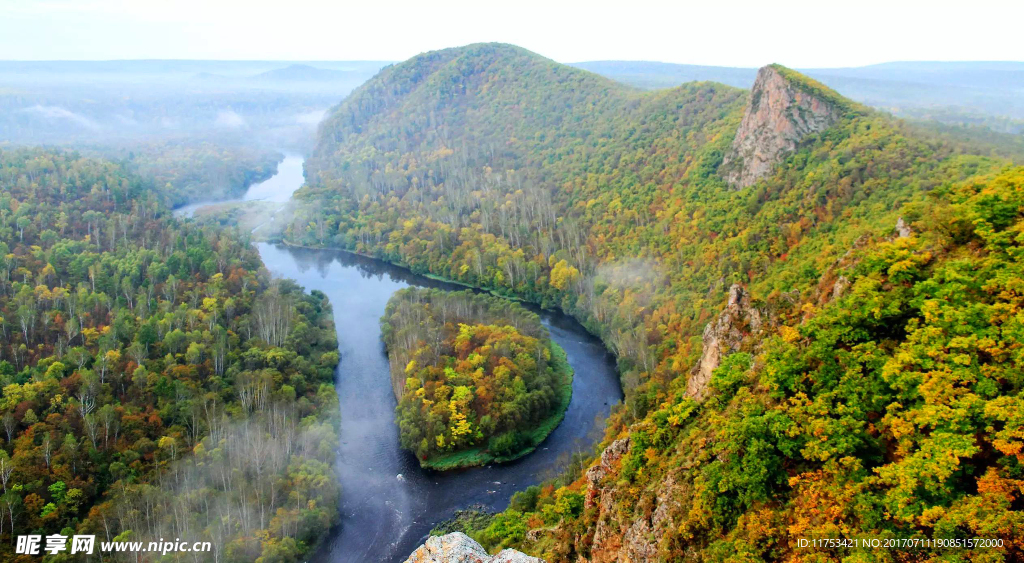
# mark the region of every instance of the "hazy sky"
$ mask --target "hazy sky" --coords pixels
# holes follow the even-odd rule
[[[885,0],[832,1],[711,0],[699,2],[517,0],[504,2],[485,1],[378,0],[365,2],[297,0],[0,0],[0,58],[10,60],[177,58],[202,59],[341,60],[402,60],[424,51],[482,41],[499,41],[517,44],[561,62],[608,59],[643,60],[734,66],[757,66],[774,61],[795,67],[850,66],[897,60],[1024,60],[1024,47],[1019,27],[1024,17],[1024,1],[973,0],[968,2]]]

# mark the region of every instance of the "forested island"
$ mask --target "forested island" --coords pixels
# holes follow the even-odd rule
[[[333,468],[339,410],[332,377],[339,356],[330,306],[322,293],[305,294],[292,282],[271,280],[247,238],[238,232],[178,221],[171,216],[165,191],[118,164],[69,152],[0,148],[0,420],[2,424],[0,458],[0,532],[50,534],[95,534],[98,541],[188,537],[190,541],[211,541],[218,553],[204,554],[224,561],[294,561],[303,559],[337,519],[338,488]],[[13,541],[4,541],[0,551],[13,550]]]
[[[423,467],[440,470],[509,461],[530,453],[561,421],[571,398],[573,373],[560,346],[552,342],[538,315],[507,299],[467,291],[453,292],[431,289],[408,288],[398,291],[389,301],[382,323],[382,334],[391,366],[392,384],[398,404],[396,414],[402,447],[413,452]]]

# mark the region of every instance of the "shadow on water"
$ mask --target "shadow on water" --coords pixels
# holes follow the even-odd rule
[[[409,286],[458,290],[464,287],[420,276],[400,267],[342,251],[297,248],[260,243],[259,250],[265,265],[275,276],[293,278],[309,290],[318,289],[328,295],[333,306],[341,359],[335,376],[342,416],[337,474],[342,488],[339,525],[312,560],[326,562],[402,561],[421,542],[432,527],[462,508],[479,504],[495,510],[504,509],[513,493],[557,474],[574,452],[589,451],[602,435],[604,422],[612,406],[623,399],[613,360],[599,341],[573,319],[560,313],[538,310],[553,339],[564,348],[575,371],[572,400],[562,423],[535,452],[513,463],[441,473],[421,469],[413,456],[400,448],[387,360],[380,337],[379,320],[393,291]]]

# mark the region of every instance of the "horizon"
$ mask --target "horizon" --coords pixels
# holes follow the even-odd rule
[[[848,69],[899,64],[964,64],[968,65],[991,64],[1003,64],[1024,65],[1024,60],[1008,60],[984,59],[972,60],[896,59],[867,64],[847,66],[792,66],[772,61],[758,66],[720,65],[679,62],[649,59],[603,58],[565,61],[551,59],[560,64],[571,65],[589,63],[653,63],[679,66],[712,67],[755,70],[773,64],[777,64],[798,70],[835,69]],[[266,59],[255,58],[249,59],[241,58],[233,59],[211,58],[121,58],[99,59],[10,59],[0,58],[0,63],[108,63],[131,62],[166,62],[231,63],[237,62],[254,63],[280,63],[303,64],[330,63],[379,63],[392,64],[399,63],[419,55],[444,49],[465,47],[473,44],[467,44],[420,52],[402,60],[390,59]],[[477,42],[481,43],[502,43],[500,42]],[[545,55],[531,51],[541,56]]]

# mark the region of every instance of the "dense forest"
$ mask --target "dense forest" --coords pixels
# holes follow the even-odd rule
[[[389,301],[382,322],[382,333],[391,365],[392,383],[398,403],[396,414],[402,446],[415,453],[422,466],[439,470],[513,460],[532,451],[560,423],[572,394],[572,372],[561,349],[551,341],[538,316],[510,300],[466,291],[462,292],[409,288],[398,291]]]
[[[0,553],[13,549],[12,532],[43,534],[96,534],[99,540],[186,537],[212,541],[219,561],[300,561],[336,519],[338,490],[333,470],[338,415],[332,375],[339,358],[329,304],[323,294],[306,295],[294,283],[270,280],[254,248],[238,233],[178,222],[169,215],[164,192],[118,164],[73,153],[23,149],[0,151],[0,421],[0,483],[4,487],[0,509]]]
[[[508,45],[487,44],[427,53],[386,69],[334,109],[320,127],[318,148],[307,163],[306,209],[286,233],[295,243],[350,248],[428,273],[568,311],[603,339],[618,356],[627,402],[610,420],[605,448],[587,472],[524,493],[479,536],[490,546],[512,545],[556,561],[727,559],[765,560],[806,557],[796,539],[812,537],[998,537],[1008,548],[964,552],[973,559],[1011,560],[1022,555],[1023,421],[1020,284],[1023,173],[998,156],[980,156],[953,135],[942,138],[863,107],[792,71],[776,67],[788,83],[836,116],[828,128],[808,134],[754,185],[736,189],[718,171],[747,109],[763,95],[705,82],[643,93]],[[728,298],[727,310],[757,321],[741,325],[705,389],[687,385]],[[938,547],[909,554],[922,559],[943,553]],[[826,560],[849,555],[839,550],[818,555]]]

